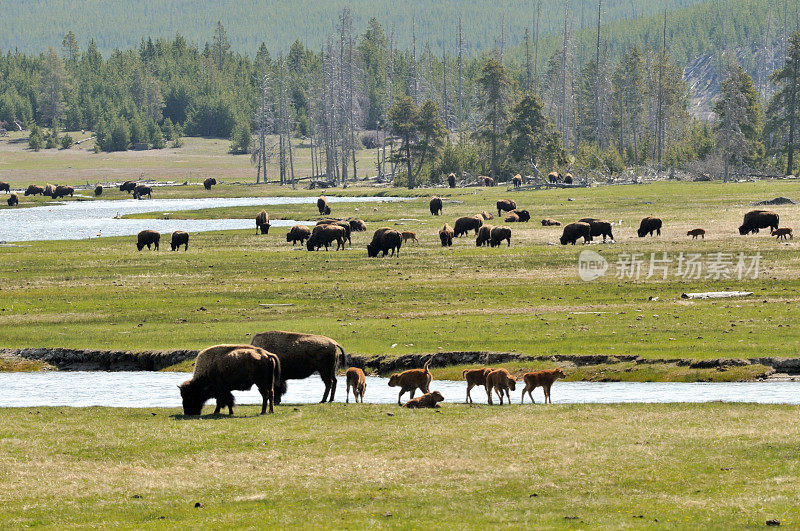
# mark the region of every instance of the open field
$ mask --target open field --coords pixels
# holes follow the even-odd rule
[[[2,347],[57,347],[119,349],[200,348],[221,342],[247,342],[252,334],[265,329],[287,329],[321,333],[338,339],[351,354],[376,355],[480,350],[542,355],[561,354],[636,355],[653,358],[742,358],[799,355],[800,259],[797,240],[779,244],[765,233],[743,237],[736,230],[750,202],[779,196],[800,197],[800,185],[795,181],[725,184],[715,183],[672,183],[512,193],[501,189],[415,190],[425,197],[402,203],[334,205],[333,216],[362,216],[369,225],[368,233],[354,233],[352,250],[324,253],[293,249],[285,240],[285,229],[273,228],[268,236],[255,236],[255,230],[192,234],[188,253],[153,252],[136,252],[133,237],[61,242],[32,242],[29,247],[2,247],[4,296],[0,316]],[[614,278],[614,264],[623,253],[641,253],[645,260],[665,252],[674,260],[681,253],[761,253],[759,279],[686,278],[676,275],[675,263],[667,280],[647,277],[648,261],[644,263],[640,280]],[[476,248],[473,237],[458,239],[452,249],[441,249],[436,233],[443,222],[491,208],[500,197],[512,197],[533,215],[532,223],[513,225],[512,247]],[[616,221],[616,245],[556,246],[560,227],[542,227],[534,221],[549,216],[566,222],[593,215]],[[367,259],[364,248],[375,228],[384,225],[417,232],[421,243],[404,245],[399,258]],[[587,284],[578,278],[577,254],[586,247],[601,252],[613,267],[604,278]],[[750,298],[706,301],[680,300],[683,291],[753,290]],[[639,239],[634,234],[639,218],[652,213],[665,219],[662,237]],[[312,194],[270,187],[220,186],[213,195]],[[311,205],[269,207],[271,218],[318,219],[315,206]],[[260,207],[174,214],[252,218]],[[782,226],[800,226],[800,207],[777,206]],[[444,216],[435,219],[428,211],[428,197],[435,192],[445,196]],[[685,231],[698,225],[708,230],[706,241],[686,238]],[[200,195],[200,186],[164,189],[164,194]],[[375,195],[375,189],[348,188],[346,194]],[[388,189],[380,194],[405,194],[404,190]]]
[[[199,527],[484,529],[488,526],[552,528],[707,527],[724,529],[762,526],[773,518],[792,528],[800,523],[796,500],[800,484],[796,442],[800,434],[797,406],[729,405],[444,406],[441,411],[405,410],[392,406],[334,404],[277,408],[274,416],[260,417],[255,407],[239,407],[236,418],[186,419],[162,409],[56,408],[0,409],[0,504],[0,526]]]

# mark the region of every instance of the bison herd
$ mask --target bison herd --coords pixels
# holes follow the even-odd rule
[[[321,335],[279,331],[269,331],[254,335],[250,344],[222,344],[203,349],[196,358],[192,377],[178,386],[185,416],[200,416],[204,404],[212,398],[216,400],[215,416],[226,407],[229,415],[233,415],[234,399],[232,392],[249,390],[255,385],[262,397],[261,414],[274,413],[274,405],[280,405],[287,388],[287,381],[308,378],[317,372],[325,385],[321,403],[334,402],[339,367],[347,364],[347,356],[343,347],[333,339]],[[430,391],[432,376],[429,369],[433,354],[425,362],[422,369],[411,369],[390,375],[387,383],[389,387],[399,388],[398,405],[408,408],[438,408],[444,397],[439,391]],[[467,382],[466,403],[472,403],[471,390],[477,385],[485,388],[488,404],[492,404],[495,393],[501,405],[506,401],[511,404],[511,391],[516,391],[516,380],[506,368],[485,368],[464,370],[462,376]],[[544,389],[545,403],[551,402],[550,391],[554,382],[566,376],[560,368],[523,374],[522,404],[526,392],[533,403],[532,391],[538,386]],[[355,402],[363,402],[367,385],[364,370],[351,366],[346,372],[346,403],[352,390]],[[409,393],[409,400],[403,405],[402,396]],[[418,398],[414,396],[417,390],[424,394]]]

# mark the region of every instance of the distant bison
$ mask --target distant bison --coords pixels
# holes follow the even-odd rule
[[[511,229],[508,227],[502,226],[492,228],[491,233],[490,247],[496,247],[501,245],[503,241],[507,241],[507,245],[510,246],[511,234]]]
[[[461,217],[456,220],[454,230],[454,236],[457,237],[464,235],[471,230],[474,230],[476,235],[477,235],[479,229],[483,224],[484,219],[480,216],[464,216],[466,217]]]
[[[591,231],[591,227],[588,223],[582,222],[568,224],[564,227],[562,235],[559,242],[563,245],[571,244],[575,245],[577,240],[582,237],[584,238],[584,243],[592,241]]]
[[[649,234],[651,237],[655,231],[660,237],[661,233],[662,223],[661,219],[652,217],[646,217],[641,220],[640,226],[637,231],[638,237],[644,237]]]
[[[696,239],[699,237],[698,236],[703,238],[704,240],[704,236],[706,232],[704,229],[700,228],[696,228],[687,232],[687,236],[692,236],[692,239]]]
[[[46,184],[44,188],[43,195],[52,198],[55,193],[56,188],[57,187],[51,184]]]
[[[103,192],[103,188],[102,185],[97,185],[94,190],[94,195],[97,197],[101,196]]]
[[[502,215],[502,212],[509,212],[515,210],[517,206],[515,201],[508,199],[505,199],[497,201],[496,206],[498,213],[498,217]]]
[[[776,237],[777,241],[781,239],[786,240],[787,236],[791,239],[793,239],[793,233],[791,228],[785,227],[787,228],[780,228],[771,231],[771,235]],[[17,194],[12,194],[12,197],[16,195]],[[9,203],[10,205],[10,198]]]
[[[135,181],[126,181],[119,186],[120,191],[131,193],[135,191],[137,184]]]
[[[318,372],[325,386],[325,390],[321,402],[333,402],[336,388],[336,374],[339,364],[339,351],[341,352],[343,364],[346,364],[346,355],[342,346],[334,340],[322,335],[298,333],[279,331],[270,331],[256,334],[252,339],[251,344],[274,354],[278,357],[280,364],[280,375],[279,382],[276,386],[275,401],[280,405],[282,396],[286,391],[286,381],[292,379],[304,379]]]
[[[416,233],[412,231],[402,231],[401,234],[402,241],[404,244],[408,241],[410,240],[416,243],[419,243]]]
[[[520,174],[518,174],[513,177],[512,181],[514,189],[518,189],[521,187],[522,183],[522,178]]]
[[[268,213],[264,210],[260,211],[255,218],[256,230],[256,234],[263,234],[268,234],[270,226]]]
[[[494,215],[490,213],[485,210],[484,210],[478,215],[483,218],[484,221],[490,220],[494,218]]]
[[[294,225],[289,231],[286,236],[286,240],[294,245],[298,242],[303,245],[305,241],[309,239],[311,235],[311,230],[309,227],[302,225]]]
[[[26,196],[32,195],[30,196],[43,195],[44,193],[44,188],[40,186],[31,184],[28,187],[24,193],[25,197]]]
[[[188,249],[189,234],[184,231],[174,231],[171,236],[171,250],[174,251],[179,250],[179,248],[182,244],[184,246],[184,250],[187,251]]]
[[[145,196],[152,198],[151,194],[152,192],[152,188],[148,186],[144,185],[137,185],[134,190],[133,195],[134,199],[141,199]]]
[[[511,212],[510,212],[505,216],[504,221],[508,223],[516,223],[520,221],[520,219],[517,213],[513,211]]]
[[[320,196],[317,200],[317,204],[318,210],[320,215],[329,215],[331,211],[329,206],[328,206],[326,198],[324,196]]]
[[[434,196],[430,201],[429,206],[431,214],[436,216],[440,215],[443,209],[443,206],[441,198]]]
[[[354,218],[353,219],[349,219],[349,223],[351,228],[351,231],[355,232],[359,232],[366,231],[367,227],[364,221],[360,219]]]
[[[336,250],[345,249],[345,243],[347,239],[347,233],[344,227],[337,225],[326,224],[328,225],[319,225],[314,228],[311,235],[307,241],[306,246],[308,251],[315,251],[324,246],[327,252],[329,247],[335,241],[337,245]]]
[[[211,398],[216,398],[215,416],[224,407],[228,408],[229,414],[233,415],[234,398],[231,391],[236,390],[248,390],[255,384],[262,396],[262,407],[261,414],[266,414],[267,406],[272,414],[275,397],[274,389],[280,385],[280,361],[276,355],[251,345],[218,345],[203,350],[197,355],[193,377],[179,385],[185,415],[200,415],[204,403]]]
[[[203,185],[206,190],[211,190],[212,186],[217,184],[217,182],[215,178],[209,177],[210,178],[206,178],[203,182]]]
[[[456,186],[456,177],[454,173],[450,173],[448,176],[448,184],[450,188],[455,188]]]
[[[779,215],[773,211],[756,210],[745,213],[743,223],[739,228],[740,235],[746,235],[752,232],[754,233],[758,233],[760,229],[767,228],[774,230],[779,229]]]
[[[443,247],[448,246],[452,246],[452,242],[454,237],[454,230],[448,225],[450,224],[445,224],[439,231],[439,236]]]
[[[402,237],[401,233],[393,229],[384,227],[375,231],[372,242],[367,247],[368,257],[377,257],[378,252],[382,252],[382,256],[384,256],[391,251],[391,255],[398,254],[402,244]]]
[[[149,251],[150,250],[152,244],[157,252],[159,249],[160,235],[157,231],[151,230],[143,230],[138,233],[137,238],[137,248],[140,252],[146,245]]]
[[[569,185],[573,184],[573,176],[571,173],[567,173],[564,177],[564,183]]]
[[[558,183],[560,180],[560,174],[556,172],[550,172],[548,175],[548,182],[552,184]]]
[[[334,219],[328,219],[326,220],[322,220],[317,222],[316,226],[325,225],[334,225],[342,227],[345,231],[346,235],[345,237],[346,241],[352,245],[351,236],[352,229],[350,223],[346,221]]]
[[[561,223],[558,221],[550,218],[546,218],[541,221],[542,226],[561,226]]]
[[[529,222],[531,218],[530,214],[527,210],[521,209],[516,209],[511,212],[515,213],[518,217],[518,221],[521,222]]]
[[[74,188],[69,186],[62,186],[60,185],[56,187],[51,196],[53,199],[57,199],[68,196],[72,197],[74,193]]]
[[[495,179],[491,177],[485,176],[484,175],[483,180],[484,186],[488,187],[492,187],[495,186]]]
[[[613,241],[614,239],[610,222],[594,218],[583,218],[578,221],[588,223],[591,225],[591,233],[592,237],[602,236],[604,241],[606,241],[606,237]]]
[[[18,197],[17,193],[13,192],[12,192],[8,198],[7,201],[8,206],[13,207],[13,206],[17,206],[19,203]]]
[[[477,233],[476,242],[476,246],[480,247],[485,245],[488,246],[491,238],[492,225],[484,224],[479,229]]]
[[[0,181],[0,191],[4,191],[8,193],[10,193],[10,185],[8,182]]]

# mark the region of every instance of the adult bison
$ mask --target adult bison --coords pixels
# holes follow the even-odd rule
[[[493,226],[488,224],[484,224],[479,228],[476,239],[476,246],[480,247],[485,245],[488,246],[491,238],[491,231]]]
[[[152,198],[151,194],[152,192],[152,188],[148,186],[140,184],[136,186],[133,193],[133,197],[136,199],[141,199],[145,196]]]
[[[29,196],[43,195],[45,191],[43,187],[36,185],[31,184],[27,188],[24,193],[24,196]]]
[[[560,174],[557,172],[550,172],[547,177],[549,183],[554,184],[560,182],[561,178]]]
[[[74,187],[66,186],[58,185],[51,196],[53,199],[57,199],[68,196],[72,197],[74,193]]]
[[[12,192],[8,198],[7,203],[9,207],[17,206],[19,203],[18,197],[17,193],[13,192]]]
[[[4,191],[8,193],[10,193],[10,185],[8,182],[0,181],[0,191]]]
[[[137,250],[140,251],[147,245],[148,250],[151,250],[151,246],[152,244],[157,252],[159,249],[160,235],[157,231],[151,230],[143,230],[138,233],[137,238]]]
[[[745,214],[743,223],[739,228],[740,235],[746,235],[750,233],[758,233],[760,229],[767,228],[774,230],[779,229],[779,216],[776,212],[761,210],[754,210]]]
[[[490,247],[496,247],[501,245],[503,241],[507,241],[507,244],[510,248],[511,232],[511,228],[503,226],[492,227],[490,238]]]
[[[382,252],[384,258],[389,252],[393,257],[396,253],[399,257],[399,252],[402,245],[402,234],[399,232],[390,228],[384,227],[375,231],[372,241],[367,247],[368,255],[370,258],[378,256],[378,252]]]
[[[443,206],[441,198],[435,196],[430,200],[429,207],[431,214],[436,216],[440,215],[443,209]]]
[[[520,174],[516,174],[512,179],[513,186],[515,190],[521,188],[522,182],[522,178]]]
[[[101,185],[97,185],[94,190],[94,195],[97,197],[101,196],[103,192],[103,186]]]
[[[344,228],[338,225],[319,225],[315,227],[306,243],[307,251],[315,251],[324,245],[326,252],[333,242],[337,243],[337,250],[344,249],[347,236]]]
[[[639,229],[637,231],[638,237],[644,237],[649,234],[651,237],[655,231],[659,237],[661,235],[662,221],[661,219],[653,217],[646,217],[641,220]]]
[[[260,211],[255,218],[256,230],[256,234],[261,234],[263,235],[268,233],[270,226],[268,213],[264,210]]]
[[[280,388],[281,377],[280,362],[278,356],[263,349],[249,345],[217,345],[203,350],[197,355],[193,377],[179,385],[185,415],[200,415],[205,402],[211,398],[216,398],[215,416],[224,407],[228,408],[229,414],[233,415],[234,398],[231,391],[238,390],[248,390],[255,384],[262,396],[262,415],[266,413],[268,407],[271,414],[276,400],[275,388]]]
[[[584,243],[592,241],[591,230],[590,224],[583,222],[570,223],[564,227],[562,235],[559,242],[563,245],[571,244],[575,245],[577,240],[582,237],[584,238]]]
[[[347,363],[344,349],[339,343],[328,337],[320,335],[288,332],[284,331],[270,331],[256,334],[252,339],[251,344],[276,355],[280,363],[280,375],[279,382],[276,386],[275,399],[276,403],[280,405],[282,396],[286,391],[286,380],[304,379],[318,372],[325,386],[325,390],[321,402],[333,401],[336,388],[336,374],[339,364],[339,358],[337,350],[341,352],[343,365]]]
[[[130,194],[131,193],[135,191],[137,184],[135,181],[126,181],[119,185],[120,192],[121,191],[126,192]]]
[[[511,212],[515,213],[518,217],[518,221],[521,222],[529,222],[531,218],[530,214],[527,210],[521,209],[516,209]]]
[[[443,247],[452,246],[452,242],[454,237],[454,232],[453,228],[449,226],[450,225],[446,223],[439,231],[439,236]]]
[[[496,183],[494,178],[486,176],[484,176],[483,179],[484,186],[489,187],[494,187]]]
[[[322,195],[317,200],[317,205],[320,215],[330,215],[331,211],[330,207],[328,206],[327,199]]]
[[[591,227],[591,233],[592,237],[602,236],[605,243],[607,237],[613,241],[614,239],[610,222],[594,218],[583,218],[577,221],[582,222],[589,223]]]
[[[55,193],[57,187],[51,184],[46,184],[42,193],[45,196],[50,197],[52,198]]]
[[[515,223],[520,221],[520,219],[516,212],[512,211],[513,212],[510,212],[505,216],[504,221],[508,223]]]
[[[327,225],[334,225],[342,227],[345,231],[346,235],[345,238],[348,243],[352,246],[351,235],[352,229],[350,224],[348,221],[332,219],[328,219],[326,220],[322,220],[317,222],[316,226]]]
[[[450,173],[448,176],[448,184],[450,188],[455,188],[456,186],[456,177],[454,173]]]
[[[203,185],[206,190],[211,190],[212,186],[217,184],[217,182],[215,178],[209,177],[210,178],[206,178],[203,182]]]
[[[546,218],[541,221],[542,226],[561,226],[561,223],[558,221],[550,218]]]
[[[471,230],[475,231],[476,237],[480,227],[482,226],[484,221],[481,216],[465,216],[457,219],[455,223],[454,232],[454,237],[459,237],[466,234]]]
[[[499,218],[503,212],[509,212],[515,210],[517,206],[515,201],[509,199],[497,200],[496,206],[498,213]]]
[[[364,221],[360,219],[356,218],[352,218],[348,220],[352,231],[357,232],[367,231],[367,227]]]
[[[573,184],[573,176],[571,173],[567,173],[564,177],[564,184],[571,185]]]
[[[184,231],[174,231],[171,236],[171,251],[179,250],[179,248],[182,244],[184,247],[184,251],[187,251],[188,249],[189,234]]]
[[[309,227],[302,225],[294,225],[287,234],[286,238],[287,242],[291,242],[294,246],[298,241],[302,245],[310,238],[311,234],[311,230]]]

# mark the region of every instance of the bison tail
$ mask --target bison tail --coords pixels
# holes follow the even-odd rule
[[[338,348],[341,352],[341,365],[342,367],[346,367],[350,364],[348,364],[346,352],[340,344],[336,343],[336,348]]]

